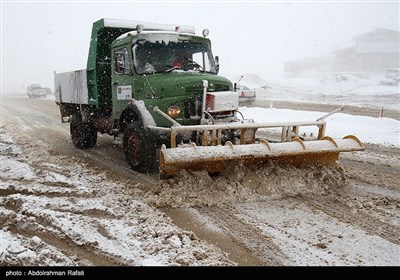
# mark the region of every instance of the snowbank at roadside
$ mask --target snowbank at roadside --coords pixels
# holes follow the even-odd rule
[[[341,113],[337,113],[326,118],[327,125],[325,134],[334,138],[342,138],[347,135],[355,135],[363,142],[400,147],[400,121],[387,118],[375,118],[363,116],[357,116]],[[291,110],[286,109],[254,108],[241,107],[240,110],[246,119],[254,119],[254,121],[258,123],[300,121],[314,121],[327,113],[321,112],[315,112]],[[313,132],[315,135],[316,129],[312,127],[306,127],[301,131],[308,133]]]
[[[400,104],[400,86],[393,86],[381,85],[379,81],[383,78],[383,74],[371,75],[367,78],[362,78],[349,74],[338,74],[333,73],[318,75],[312,78],[299,77],[295,78],[283,78],[271,77],[263,80],[263,85],[260,86],[260,82],[256,83],[252,83],[253,79],[249,80],[249,84],[256,89],[257,99],[278,100],[297,102],[307,102],[321,104],[332,104],[356,106],[360,107],[379,108],[383,107],[386,109],[399,110]],[[247,80],[244,78],[242,83],[246,84]]]

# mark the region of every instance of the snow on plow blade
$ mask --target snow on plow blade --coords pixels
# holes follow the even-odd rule
[[[228,141],[225,145],[207,146],[197,146],[193,144],[189,147],[176,147],[168,149],[163,145],[161,149],[160,158],[160,176],[172,176],[182,169],[194,171],[197,170],[206,170],[209,172],[221,172],[229,162],[241,160],[245,165],[263,164],[271,160],[279,162],[292,164],[296,166],[304,164],[312,164],[316,163],[327,164],[334,164],[338,159],[340,152],[347,152],[360,151],[364,150],[364,146],[357,137],[350,135],[340,139],[334,139],[326,136],[314,141],[303,141],[298,138],[294,138],[291,142],[270,143],[263,139],[258,143],[250,144],[234,145]]]

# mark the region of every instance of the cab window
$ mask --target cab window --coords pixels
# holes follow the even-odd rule
[[[123,49],[114,51],[114,70],[115,74],[129,74],[130,70],[129,61],[128,52],[126,48]]]

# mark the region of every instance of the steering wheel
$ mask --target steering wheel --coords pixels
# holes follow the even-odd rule
[[[193,67],[193,70],[197,70],[204,71],[204,68],[199,64],[195,61],[190,58],[186,57],[183,58],[188,61],[189,61],[188,65]]]

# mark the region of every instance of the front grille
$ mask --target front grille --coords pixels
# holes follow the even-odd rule
[[[215,84],[214,86],[214,90],[215,92],[224,91],[229,91],[229,85],[223,84]]]
[[[186,86],[185,91],[187,93],[193,95],[198,95],[202,94],[203,90],[203,88],[201,84],[198,84],[194,85]]]
[[[185,87],[185,93],[189,94],[192,96],[190,100],[184,102],[184,117],[187,119],[200,119],[202,115],[202,103],[203,89],[202,84],[196,84],[194,85],[190,85]],[[213,92],[225,91],[229,91],[229,85],[223,84],[214,84],[208,88],[208,91]]]
[[[201,84],[197,84],[195,85],[191,85],[186,87],[185,90],[186,93],[194,95],[199,95],[203,93],[203,88]],[[208,91],[213,92],[225,91],[229,91],[229,85],[223,84],[211,84],[213,85],[208,88]]]
[[[199,96],[194,99],[189,100],[184,103],[184,114],[185,118],[196,119],[202,118],[201,117],[202,106],[201,97]]]

